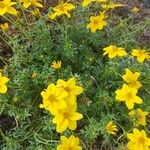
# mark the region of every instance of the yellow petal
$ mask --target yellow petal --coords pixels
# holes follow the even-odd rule
[[[7,86],[5,85],[1,85],[0,88],[0,93],[4,94],[5,93],[7,92]]]

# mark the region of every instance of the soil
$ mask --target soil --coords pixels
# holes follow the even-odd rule
[[[17,124],[15,118],[10,116],[6,114],[1,114],[0,117],[0,130],[3,132],[5,132],[15,128]]]

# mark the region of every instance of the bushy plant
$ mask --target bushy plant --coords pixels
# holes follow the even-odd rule
[[[7,45],[13,54],[8,61],[4,56],[0,56],[0,60],[5,64],[0,75],[0,109],[1,115],[0,119],[1,135],[1,149],[6,150],[16,150],[20,149],[35,150],[50,150],[48,149],[66,150],[72,148],[71,150],[80,150],[81,148],[87,150],[104,150],[127,149],[136,144],[132,141],[132,137],[143,138],[149,144],[137,143],[146,148],[150,146],[150,141],[148,134],[150,134],[149,118],[149,114],[138,114],[137,108],[150,113],[149,93],[150,89],[149,49],[148,45],[141,45],[137,41],[136,37],[144,31],[150,24],[150,20],[147,18],[138,24],[134,23],[133,18],[136,12],[131,11],[129,15],[125,18],[117,14],[116,10],[125,6],[108,1],[102,0],[91,0],[89,4],[87,0],[82,2],[73,1],[61,2],[58,6],[54,8],[50,6],[49,9],[44,9],[47,3],[38,0],[26,2],[25,0],[20,0],[16,2],[5,0],[0,1],[0,17],[10,25],[6,25],[1,26],[1,41]],[[76,110],[73,113],[79,112],[84,118],[75,116],[74,122],[78,122],[77,127],[70,127],[74,123],[68,123],[64,129],[60,129],[65,123],[60,124],[59,120],[64,109],[66,109],[58,95],[63,93],[63,98],[68,108]],[[1,123],[4,119],[4,114],[13,120],[8,130],[4,129],[5,123]],[[130,72],[126,80],[122,77],[127,74],[127,67]],[[63,120],[74,118],[65,114]],[[134,86],[139,81],[142,86],[138,88]],[[60,102],[58,105],[52,105],[56,99]],[[135,110],[132,117],[128,114],[131,110]],[[138,124],[137,122],[147,121],[144,125]],[[10,78],[8,82],[4,82],[4,77]],[[52,89],[48,90],[49,85],[53,85]],[[5,1],[9,4],[7,6],[3,5]],[[126,90],[121,87],[126,84]],[[59,104],[65,108],[58,108]],[[78,88],[83,88],[80,93]],[[76,142],[71,146],[71,141]],[[74,103],[70,105],[72,98]],[[136,150],[137,146],[132,148]],[[134,74],[138,73],[138,77]],[[42,90],[45,94],[41,94]],[[63,92],[67,92],[66,96]],[[61,78],[61,83],[58,83]],[[147,137],[142,135],[147,134]],[[139,137],[135,134],[138,133]]]

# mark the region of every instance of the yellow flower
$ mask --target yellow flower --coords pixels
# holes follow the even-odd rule
[[[118,7],[122,7],[126,5],[121,4],[111,3],[109,4],[103,4],[100,6],[104,9],[113,9]]]
[[[46,90],[45,88],[45,90],[41,92],[41,94],[43,98],[43,104],[40,105],[40,108],[44,108],[49,111],[53,114],[57,112],[58,109],[62,109],[67,107],[67,105],[64,99],[65,98],[69,95],[68,94],[63,88],[55,86],[54,84],[50,84],[50,86],[49,84]]]
[[[135,127],[136,126],[137,126],[141,125],[146,126],[146,117],[148,114],[148,112],[144,111],[142,111],[139,107],[138,109],[130,111],[129,114],[129,116],[133,119]]]
[[[138,72],[133,73],[128,69],[126,69],[126,74],[122,76],[124,77],[121,78],[125,79],[123,80],[127,82],[125,83],[127,83],[129,87],[132,87],[138,89],[143,85],[138,81],[137,81],[140,75],[140,73]]]
[[[124,101],[128,109],[132,109],[134,107],[134,103],[140,104],[142,103],[142,99],[136,95],[137,93],[137,89],[129,87],[128,85],[124,84],[122,88],[115,91],[116,95],[116,99],[119,101],[123,101],[122,102]]]
[[[117,56],[121,56],[120,57],[128,55],[127,54],[127,53],[124,48],[120,47],[116,47],[115,45],[111,45],[109,46],[104,48],[103,50],[105,51],[103,55],[107,55],[108,53],[108,57],[111,59]]]
[[[0,24],[0,28],[4,31],[8,31],[9,28],[9,24],[7,23],[3,23],[5,24]]]
[[[64,136],[61,136],[61,144],[57,146],[57,150],[82,150],[82,148],[79,144],[79,138],[77,137],[75,137],[72,135],[68,138]]]
[[[0,1],[0,16],[2,16],[7,13],[14,15],[17,15],[17,10],[13,7],[11,7],[17,3],[15,2],[11,2],[11,0],[4,0]]]
[[[0,72],[0,93],[4,94],[5,93],[7,92],[7,88],[6,83],[10,80],[6,77],[1,75],[3,74]]]
[[[40,16],[40,12],[39,9],[35,8],[37,9],[35,9],[31,12],[32,14],[32,15],[36,16]]]
[[[144,130],[141,131],[135,128],[133,129],[133,133],[131,133],[127,134],[128,139],[130,140],[127,145],[128,150],[149,150],[150,144],[150,138],[148,138]]]
[[[90,3],[98,1],[96,2],[107,2],[107,0],[83,0],[82,5],[84,7],[88,6]]]
[[[109,134],[116,135],[117,130],[118,132],[117,126],[112,122],[114,121],[110,121],[106,126],[106,130]]]
[[[12,101],[15,103],[19,101],[17,100],[19,100],[17,96],[13,97]]]
[[[68,94],[68,95],[65,99],[68,104],[73,105],[76,101],[76,96],[82,93],[83,92],[83,88],[79,86],[76,85],[76,79],[75,78],[71,78],[67,81],[66,81],[59,79],[57,82],[57,86],[59,87],[63,87],[64,89]]]
[[[145,59],[149,60],[150,58],[150,53],[145,51],[146,50],[134,49],[133,49],[131,54],[133,55],[131,56],[137,57],[137,61],[141,63],[144,62]]]
[[[61,67],[61,61],[57,60],[59,61],[55,61],[55,59],[52,63],[51,67],[53,67],[55,69],[60,69]]]
[[[139,11],[139,7],[138,9],[135,5],[132,9],[133,14],[134,13],[137,13]]]
[[[23,3],[23,7],[26,8],[31,7],[29,6],[33,5],[37,7],[43,8],[43,6],[40,2],[42,1],[40,0],[20,0],[18,1]]]
[[[106,16],[105,15],[103,11],[102,13],[99,14],[101,15],[95,16],[91,16],[90,19],[90,23],[87,25],[87,29],[89,29],[90,27],[91,31],[92,32],[96,32],[98,30],[102,30],[107,24],[108,23],[104,20],[108,17]]]
[[[53,8],[54,13],[49,15],[49,17],[48,15],[49,19],[54,19],[59,16],[64,15],[65,15],[70,18],[70,16],[71,16],[69,12],[73,10],[74,8],[75,10],[75,6],[67,1],[68,2],[59,5]]]
[[[38,74],[35,72],[34,71],[31,77],[33,79],[35,79],[36,78]]]
[[[83,115],[79,113],[76,112],[77,108],[77,104],[76,103],[73,105],[66,105],[68,106],[64,109],[59,110],[54,114],[55,118],[53,119],[53,123],[56,124],[57,124],[56,131],[60,133],[64,131],[68,128],[72,130],[75,130],[77,126],[77,120],[78,120],[82,119]]]

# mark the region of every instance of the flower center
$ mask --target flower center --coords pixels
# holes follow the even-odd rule
[[[63,114],[64,118],[68,119],[70,115],[68,114],[70,113],[66,112]]]
[[[95,25],[99,24],[98,23],[98,20],[94,20],[93,23]]]
[[[68,94],[70,92],[70,88],[68,87],[63,88],[65,89],[66,92],[67,90]]]
[[[132,99],[132,93],[127,93],[127,97],[128,99]]]
[[[63,6],[60,6],[59,9],[61,12],[64,12],[65,10]]]
[[[67,150],[74,150],[74,148],[70,147],[69,146]]]
[[[143,137],[139,137],[138,142],[142,145],[144,145],[145,141],[145,138]]]
[[[52,102],[53,103],[57,101],[56,97],[53,95],[49,95],[48,98],[48,100]]]

